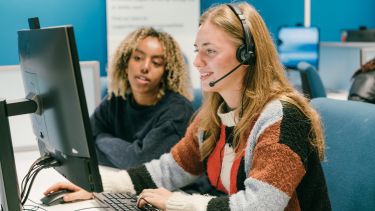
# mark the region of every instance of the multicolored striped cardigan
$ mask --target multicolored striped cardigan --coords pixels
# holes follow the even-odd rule
[[[129,192],[137,194],[146,188],[154,188],[163,187],[170,190],[175,190],[192,182],[200,175],[206,172],[212,186],[221,191],[227,193],[227,196],[214,197],[216,196],[194,194],[190,195],[175,191],[166,204],[168,210],[213,210],[327,210],[331,209],[324,177],[316,149],[309,142],[311,127],[310,121],[306,117],[296,106],[280,100],[276,100],[267,104],[254,124],[249,125],[250,130],[246,146],[240,157],[236,157],[230,143],[230,138],[226,137],[228,132],[235,124],[235,118],[232,112],[223,114],[219,112],[222,123],[220,136],[215,149],[208,158],[202,161],[200,156],[199,147],[203,139],[201,133],[197,129],[197,121],[193,122],[189,127],[184,138],[167,154],[162,155],[159,160],[154,160],[139,167],[123,171],[100,167],[104,189],[110,192]]]

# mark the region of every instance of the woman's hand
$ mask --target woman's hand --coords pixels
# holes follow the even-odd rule
[[[144,189],[139,196],[137,204],[137,206],[141,208],[145,206],[146,204],[150,204],[159,209],[164,210],[166,209],[166,204],[168,200],[172,194],[173,193],[164,188],[159,188],[157,189]]]
[[[71,183],[65,182],[59,182],[48,188],[48,189],[42,194],[47,195],[56,191],[58,191],[64,189],[72,191],[72,193],[69,193],[65,195],[63,199],[64,199],[65,202],[70,202],[78,200],[84,200],[91,199],[93,198],[93,194]]]

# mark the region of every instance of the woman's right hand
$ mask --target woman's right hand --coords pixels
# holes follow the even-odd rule
[[[47,189],[43,194],[46,195],[50,194],[57,191],[64,189],[72,191],[72,193],[69,193],[65,195],[63,199],[64,199],[65,202],[70,202],[78,200],[83,200],[92,199],[93,197],[93,193],[88,192],[85,190],[71,183],[67,182],[58,182]]]

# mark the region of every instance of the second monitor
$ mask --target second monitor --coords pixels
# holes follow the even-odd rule
[[[278,50],[280,57],[281,61],[286,68],[296,69],[299,62],[306,62],[318,69],[319,55],[319,32],[318,28],[314,27],[302,27],[297,26],[293,27],[281,27],[278,32]]]

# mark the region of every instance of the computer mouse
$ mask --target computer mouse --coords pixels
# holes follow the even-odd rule
[[[51,206],[64,203],[66,202],[63,199],[64,195],[68,194],[66,193],[71,193],[72,191],[64,189],[57,191],[51,193],[44,197],[40,199],[41,203],[47,206]]]

